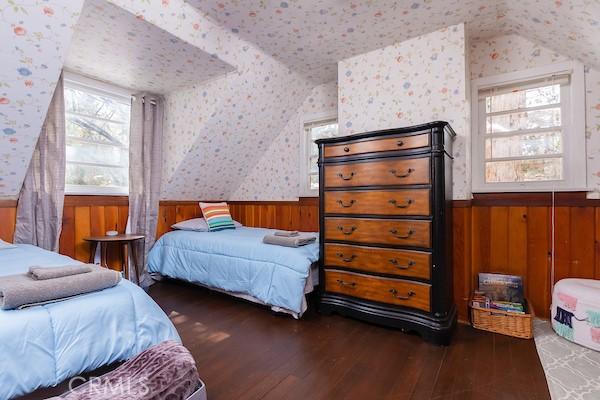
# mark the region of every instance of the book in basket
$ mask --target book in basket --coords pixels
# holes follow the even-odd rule
[[[523,282],[520,276],[489,273],[479,273],[479,291],[483,292],[491,301],[500,302],[518,303],[523,304],[525,303],[524,299]]]

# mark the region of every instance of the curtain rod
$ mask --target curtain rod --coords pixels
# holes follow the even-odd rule
[[[155,105],[156,105],[156,101],[154,100],[150,100],[150,104]],[[136,99],[138,98],[134,95],[132,95],[130,96],[134,99]],[[143,99],[141,99],[144,104],[145,102],[146,101],[144,97],[141,98]]]

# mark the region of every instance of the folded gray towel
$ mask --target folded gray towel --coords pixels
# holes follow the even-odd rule
[[[29,270],[30,277],[36,280],[40,280],[53,279],[68,276],[91,272],[94,265],[92,264],[81,264],[79,265],[71,265],[67,266],[51,267],[31,266]]]
[[[5,310],[19,308],[25,308],[33,305],[55,301],[59,301],[69,297],[102,290],[117,285],[122,277],[119,272],[99,267],[93,267],[91,272],[51,279],[41,280],[35,280],[26,274],[14,275],[0,277],[0,308]]]
[[[287,247],[298,247],[309,244],[316,241],[316,236],[307,236],[285,237],[273,235],[264,235],[263,242],[267,244],[276,245]]]
[[[285,237],[295,237],[299,236],[299,232],[297,231],[277,231],[273,234],[276,236]]]

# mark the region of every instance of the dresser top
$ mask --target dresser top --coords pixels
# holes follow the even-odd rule
[[[415,133],[433,129],[436,128],[440,131],[445,131],[452,139],[457,135],[448,122],[444,121],[435,121],[418,125],[383,130],[366,132],[350,135],[331,138],[320,139],[315,141],[316,145],[323,144],[329,144],[349,141],[353,140],[398,134],[404,134]]]

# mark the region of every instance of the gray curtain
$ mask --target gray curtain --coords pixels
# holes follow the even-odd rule
[[[134,95],[132,102],[131,114],[129,158],[129,233],[145,234],[144,250],[137,253],[141,255],[139,260],[140,266],[140,286],[147,287],[153,282],[147,271],[146,256],[155,241],[155,237],[158,217],[162,163],[162,146],[163,124],[164,102],[161,96],[145,93]],[[130,263],[130,277],[134,277],[135,273]]]
[[[58,251],[62,222],[65,185],[65,114],[63,78],[61,74],[56,87],[35,149],[19,196],[17,211],[16,229],[14,235],[14,243],[32,244],[51,251]]]

